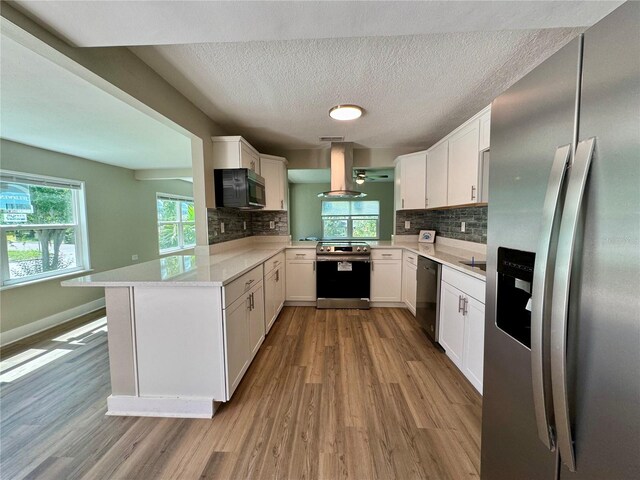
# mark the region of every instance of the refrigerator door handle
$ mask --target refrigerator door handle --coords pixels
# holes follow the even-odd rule
[[[552,267],[550,259],[550,252],[553,235],[553,227],[556,220],[560,195],[566,175],[567,167],[570,160],[571,144],[557,147],[555,154],[548,182],[543,208],[540,238],[536,253],[532,289],[531,324],[531,362],[533,395],[534,407],[538,436],[545,446],[551,451],[555,450],[554,438],[550,419],[552,412],[552,403],[549,389],[550,379],[544,373],[550,371],[545,366],[545,301],[550,284],[549,280]]]
[[[569,294],[573,257],[577,230],[584,193],[595,145],[595,136],[578,143],[567,189],[560,229],[554,277],[551,317],[550,345],[551,349],[551,373],[553,400],[557,435],[557,442],[561,458],[570,471],[574,472],[576,468],[569,410],[567,368],[567,343],[569,299]]]

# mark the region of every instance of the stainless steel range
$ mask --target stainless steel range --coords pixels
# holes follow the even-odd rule
[[[325,241],[318,243],[316,249],[317,271],[317,308],[349,308],[368,309],[370,305],[370,246],[364,242],[335,242]]]

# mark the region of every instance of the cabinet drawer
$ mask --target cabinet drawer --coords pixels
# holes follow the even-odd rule
[[[316,252],[315,249],[294,249],[286,249],[286,260],[315,260],[316,256]]]
[[[485,281],[472,277],[471,276],[446,266],[443,266],[442,271],[442,281],[446,282],[451,285],[457,288],[466,294],[476,299],[484,305],[485,299],[485,289],[486,285]]]
[[[417,254],[412,252],[404,251],[403,255],[404,259],[404,261],[411,265],[417,266],[417,259],[418,255]]]
[[[247,292],[259,282],[263,280],[263,265],[258,266],[227,285],[224,286],[224,304],[223,308],[226,308],[246,292]]]
[[[284,252],[280,252],[272,257],[264,263],[264,275],[266,276],[280,265],[284,264],[285,257]]]
[[[371,254],[371,258],[375,260],[398,260],[402,259],[402,249],[372,249]]]

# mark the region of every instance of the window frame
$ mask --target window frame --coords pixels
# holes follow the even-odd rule
[[[194,249],[197,243],[185,247],[184,242],[184,232],[183,226],[186,224],[195,226],[196,222],[183,221],[182,216],[182,210],[181,206],[182,202],[189,202],[193,203],[195,209],[195,203],[193,197],[186,196],[182,195],[165,193],[161,192],[156,192],[156,230],[158,237],[157,241],[158,245],[158,251],[160,256],[172,254],[183,251]],[[160,244],[160,237],[159,228],[163,225],[174,225],[178,225],[178,242],[179,246],[175,248],[161,249]],[[179,217],[177,221],[162,221],[158,219],[158,201],[161,200],[178,201],[178,213]]]
[[[321,231],[323,239],[332,240],[358,241],[363,240],[368,240],[370,241],[379,240],[380,236],[380,200],[344,200],[323,200],[321,203]],[[356,201],[361,202],[361,201],[374,202],[378,203],[378,215],[370,214],[353,215],[351,214],[322,215],[322,204],[326,201],[351,203]],[[375,217],[376,223],[376,227],[377,237],[353,237],[353,220],[372,219],[371,217]],[[348,236],[344,237],[331,237],[325,235],[325,219],[347,220],[347,228]]]
[[[0,290],[21,286],[87,271],[91,269],[90,264],[87,218],[85,181],[9,170],[0,169],[1,177],[13,177],[12,182],[21,184],[46,186],[62,188],[66,186],[72,191],[72,209],[75,223],[45,224],[9,224],[5,225],[0,222]],[[10,278],[9,253],[7,242],[7,231],[39,229],[68,229],[73,228],[75,232],[75,257],[76,263],[74,267],[55,270],[13,279]]]

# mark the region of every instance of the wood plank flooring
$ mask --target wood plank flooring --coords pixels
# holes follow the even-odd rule
[[[481,398],[445,356],[431,345],[407,310],[384,308],[367,310],[319,310],[309,307],[285,307],[231,401],[223,405],[211,420],[105,417],[106,399],[110,392],[105,322],[96,320],[76,334],[64,334],[28,347],[22,352],[3,358],[0,380],[0,477],[4,479],[297,479],[458,479],[479,477]]]

